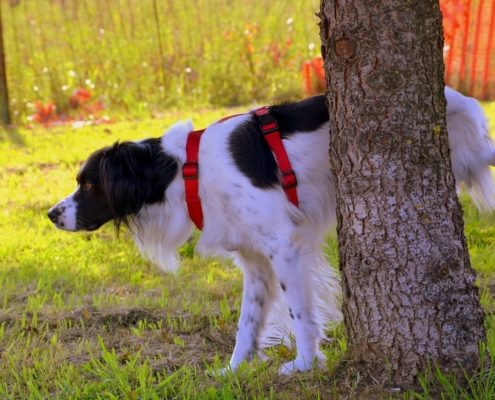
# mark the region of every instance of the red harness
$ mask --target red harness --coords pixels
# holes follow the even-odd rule
[[[254,111],[258,121],[265,140],[273,153],[280,173],[280,183],[289,201],[296,206],[298,206],[297,185],[297,180],[281,138],[280,132],[277,121],[270,113],[268,107],[263,107]],[[198,156],[201,136],[205,129],[194,131],[189,133],[186,144],[186,161],[182,169],[182,175],[184,179],[185,187],[185,199],[189,215],[191,219],[198,229],[202,230],[203,226],[203,215],[199,193],[199,181],[198,183],[199,171]],[[233,117],[223,118],[220,122]]]
[[[186,145],[186,161],[182,169],[182,174],[185,185],[185,199],[189,215],[191,219],[197,227],[198,229],[202,230],[203,226],[203,215],[200,198],[198,192],[199,187],[198,176],[199,169],[198,158],[199,148],[201,136],[205,129],[193,131],[188,134]]]

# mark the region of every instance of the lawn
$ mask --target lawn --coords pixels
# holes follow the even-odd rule
[[[141,257],[125,232],[118,240],[111,225],[92,233],[68,233],[55,229],[45,215],[49,207],[74,190],[76,173],[81,162],[96,148],[121,140],[159,136],[165,128],[177,120],[193,115],[197,128],[237,110],[215,109],[188,113],[170,112],[157,119],[98,126],[22,129],[0,132],[0,398],[35,399],[58,398],[97,399],[160,399],[317,398],[328,399],[341,394],[352,398],[360,376],[342,376],[338,367],[343,360],[346,344],[342,326],[328,333],[331,339],[325,345],[329,369],[286,377],[277,375],[277,366],[291,357],[291,351],[283,346],[271,349],[269,362],[244,367],[237,373],[221,377],[212,372],[226,365],[233,347],[242,289],[241,273],[228,260],[196,258],[193,253],[193,241],[181,249],[184,264],[176,275],[162,273]],[[487,315],[488,347],[495,354],[495,216],[480,215],[467,198],[463,197],[467,235],[473,264],[479,273],[482,303]],[[447,398],[475,398],[492,399],[495,388],[495,371],[473,381],[473,389],[480,391],[478,396],[466,397],[447,381],[442,383]],[[327,255],[336,266],[336,245],[334,236],[330,235]],[[381,394],[403,398],[430,398],[426,386],[421,394]],[[495,122],[495,102],[484,106]]]

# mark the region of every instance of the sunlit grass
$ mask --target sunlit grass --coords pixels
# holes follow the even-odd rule
[[[0,152],[0,398],[43,399],[47,398],[214,399],[261,398],[265,399],[328,398],[344,394],[352,397],[360,377],[348,378],[344,383],[338,376],[338,369],[347,348],[344,329],[340,325],[328,333],[334,340],[326,344],[324,350],[328,359],[328,370],[288,377],[277,376],[277,365],[291,357],[291,352],[283,347],[272,348],[268,362],[258,362],[253,366],[244,365],[238,373],[221,376],[213,372],[225,366],[233,347],[242,289],[241,272],[229,262],[216,259],[199,259],[192,254],[193,242],[186,244],[181,252],[184,258],[182,267],[176,275],[162,273],[140,256],[127,233],[117,239],[110,225],[94,233],[67,233],[55,229],[45,215],[48,207],[73,190],[79,164],[96,148],[121,140],[158,136],[177,119],[186,119],[190,114],[174,113],[157,119],[95,127],[21,130],[1,133]],[[495,216],[480,215],[467,197],[463,196],[467,236],[474,268],[479,272],[482,304],[487,315],[488,351],[495,355],[494,292]],[[489,368],[471,382],[471,392],[465,392],[447,377],[437,372],[435,376],[447,398],[463,398],[475,392],[477,399],[491,399],[495,373]],[[200,127],[239,110],[220,109],[192,113],[196,126]],[[422,393],[404,397],[423,399],[440,398],[439,389],[425,382]],[[326,253],[331,262],[337,264],[336,236],[330,235]]]

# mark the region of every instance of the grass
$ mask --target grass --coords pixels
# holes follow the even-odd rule
[[[95,127],[38,129],[1,132],[0,149],[0,391],[1,399],[164,399],[235,399],[354,398],[360,376],[340,377],[336,370],[345,353],[346,343],[343,327],[339,326],[330,334],[335,340],[325,344],[329,371],[318,371],[286,377],[276,375],[277,366],[291,357],[290,351],[282,347],[271,349],[269,362],[244,367],[237,373],[222,377],[212,373],[225,366],[233,347],[242,289],[241,273],[229,261],[195,258],[190,242],[180,250],[185,260],[177,275],[163,274],[140,256],[127,235],[117,240],[110,225],[96,232],[71,234],[54,229],[45,215],[49,207],[74,189],[75,177],[79,164],[94,149],[117,140],[134,139],[160,135],[164,128],[187,115],[170,112],[160,118]],[[467,235],[474,267],[478,270],[482,303],[487,315],[488,350],[495,355],[495,216],[480,216],[468,199],[463,197]],[[484,372],[471,381],[471,390],[466,392],[448,377],[434,370],[436,385],[422,379],[422,390],[417,393],[370,392],[361,398],[390,397],[412,399],[492,399],[495,386],[493,362]],[[198,127],[237,111],[228,109],[196,111],[194,122]],[[328,255],[336,265],[336,242],[330,237]],[[485,105],[495,121],[495,103]]]
[[[240,0],[196,0],[192,1],[170,0],[92,0],[63,1],[59,0],[1,0],[2,8],[7,72],[12,114],[16,122],[25,122],[27,117],[34,113],[35,101],[55,102],[58,110],[63,112],[69,108],[69,98],[75,89],[82,87],[90,90],[110,110],[124,110],[132,116],[150,116],[164,108],[190,106],[232,106],[259,101],[300,97],[303,85],[301,74],[302,62],[320,54],[316,12],[320,3],[316,0],[275,0],[268,2],[248,2]]]

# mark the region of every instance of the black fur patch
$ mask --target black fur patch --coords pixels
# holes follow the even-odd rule
[[[86,192],[80,188],[74,196],[77,206],[77,228],[92,230],[113,219],[117,227],[122,223],[127,224],[129,216],[136,214],[143,206],[163,202],[165,198],[165,190],[177,174],[178,165],[175,159],[163,151],[160,138],[152,138],[137,143],[133,142],[116,143],[112,146],[101,149],[93,153],[82,167],[77,179],[80,184],[87,182],[92,184],[92,189]]]
[[[273,155],[264,139],[255,116],[252,113],[252,118],[239,126],[232,133],[229,140],[229,149],[236,165],[243,174],[248,177],[253,185],[260,188],[272,187],[278,183],[276,162]],[[310,132],[317,129],[329,120],[325,97],[323,94],[295,103],[276,105],[270,107],[270,112],[277,120],[282,138],[288,138],[295,132]]]
[[[178,167],[176,160],[165,153],[160,146],[160,139],[156,138],[137,143],[131,142],[117,143],[107,151],[100,164],[100,172],[104,189],[111,206],[117,228],[122,222],[127,224],[127,217],[135,214],[145,205],[149,205],[164,201],[165,189],[176,176]]]
[[[151,150],[151,156],[154,161],[153,165],[151,167],[152,170],[150,174],[151,185],[153,189],[150,194],[150,196],[146,199],[145,204],[149,205],[164,202],[166,193],[166,189],[176,176],[178,169],[178,164],[176,159],[165,152],[161,144],[161,138],[153,138],[140,142],[144,145],[148,146]]]

